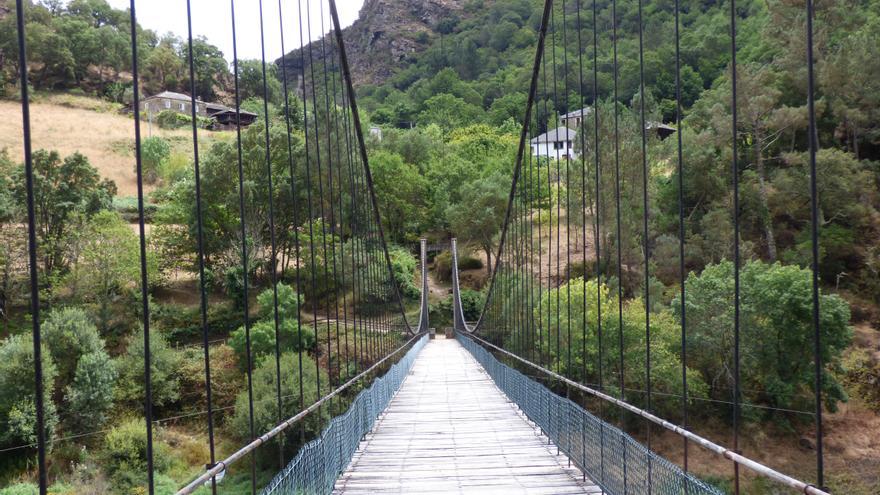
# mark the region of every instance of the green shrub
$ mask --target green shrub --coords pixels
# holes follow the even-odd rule
[[[404,248],[393,246],[389,248],[389,254],[391,261],[392,271],[399,288],[401,297],[413,299],[417,299],[420,294],[420,290],[415,283],[414,278],[418,263],[414,255]]]
[[[166,406],[179,400],[179,379],[178,370],[181,358],[180,353],[174,349],[170,348],[164,336],[158,332],[151,332],[150,337],[151,365],[151,380],[153,404],[158,407]],[[118,378],[115,392],[117,400],[125,402],[132,407],[140,407],[144,400],[144,352],[143,329],[134,334],[128,344],[125,354],[116,360]]]
[[[30,483],[18,483],[5,488],[0,489],[0,495],[39,495],[39,488],[37,485]]]
[[[149,184],[155,183],[159,176],[159,171],[161,164],[169,158],[171,154],[171,145],[164,139],[157,136],[152,136],[143,140],[141,149],[142,163],[142,169],[145,182]]]
[[[450,282],[452,277],[452,255],[451,251],[443,251],[436,256],[434,260],[434,272],[438,279],[445,282]],[[458,256],[458,270],[472,270],[484,268],[483,262],[479,259],[468,255]]]
[[[157,124],[162,129],[178,129],[191,126],[192,124],[191,116],[171,110],[164,110],[157,115]],[[197,124],[200,129],[209,129],[213,123],[212,119],[201,117],[197,117]]]
[[[36,408],[34,402],[34,352],[33,341],[30,334],[21,334],[10,337],[0,344],[0,399],[0,437],[0,447],[36,442]],[[42,348],[42,363],[44,394],[44,416],[47,438],[51,438],[58,420],[54,403],[51,399],[57,371],[48,349]]]
[[[118,196],[113,198],[112,203],[113,209],[120,214],[125,221],[131,223],[138,221],[139,216],[138,205],[138,201],[136,197],[128,197]],[[144,216],[146,222],[151,222],[158,209],[158,205],[149,201],[145,201],[144,208]]]
[[[100,455],[102,464],[118,492],[123,493],[130,493],[133,488],[145,484],[147,465],[147,446],[146,423],[141,419],[129,419],[123,421],[107,433]],[[154,468],[156,472],[160,473],[169,467],[171,453],[165,444],[154,441]]]
[[[299,326],[297,318],[297,307],[303,300],[291,287],[282,283],[278,283],[278,304],[280,347],[282,351],[292,350],[296,351],[313,349],[316,341],[315,335],[312,329],[307,325]],[[265,290],[258,296],[259,312],[250,329],[251,357],[255,363],[263,357],[275,354],[275,335],[273,290],[270,288]],[[231,333],[228,344],[236,353],[240,366],[245,366],[247,361],[246,336],[245,328],[241,327]],[[300,337],[303,343],[300,348]]]
[[[316,382],[318,375],[315,361],[308,355],[302,355],[302,378],[299,369],[299,357],[296,353],[288,352],[281,355],[281,414],[288,417],[293,412],[302,410],[302,405],[309,406],[319,398]],[[274,359],[264,359],[253,372],[253,398],[255,431],[257,435],[263,434],[278,424],[279,415],[276,391],[276,364]],[[242,440],[250,439],[248,392],[243,390],[236,398],[235,411],[230,423],[231,430]],[[306,417],[303,422],[307,435],[319,432],[328,416],[328,408],[324,407]],[[277,470],[277,444],[274,448],[267,446],[258,451],[267,453]],[[320,381],[326,394],[327,376],[325,370],[320,368]],[[299,389],[300,379],[304,387],[303,400],[301,404]],[[298,428],[294,428],[290,435],[293,440],[299,436]],[[297,442],[287,442],[288,447]]]
[[[471,256],[466,255],[459,258],[458,263],[458,268],[461,270],[469,270],[482,269],[484,266],[483,262],[479,259]]]

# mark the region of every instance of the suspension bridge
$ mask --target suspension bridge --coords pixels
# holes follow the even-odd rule
[[[245,470],[250,458],[251,493],[276,494],[382,493],[723,494],[688,468],[688,449],[704,449],[720,464],[730,465],[738,493],[741,473],[763,477],[794,493],[824,495],[821,387],[815,389],[816,479],[804,480],[776,470],[741,453],[739,278],[739,170],[733,153],[733,260],[737,277],[733,342],[735,385],[730,443],[713,441],[690,430],[685,322],[681,326],[681,418],[662,418],[652,404],[652,338],[648,218],[650,214],[648,140],[657,125],[646,121],[644,98],[636,106],[641,147],[633,192],[643,226],[645,333],[642,345],[644,384],[637,394],[627,377],[622,329],[623,284],[617,286],[621,325],[602,329],[602,301],[573,301],[569,283],[576,262],[587,272],[588,242],[594,247],[596,280],[623,279],[620,242],[616,242],[616,274],[600,263],[599,214],[616,213],[616,238],[621,238],[621,182],[618,110],[600,116],[599,107],[578,113],[578,127],[561,147],[546,145],[555,110],[617,97],[617,78],[611,95],[598,95],[596,39],[599,35],[613,37],[615,74],[618,62],[615,10],[609,34],[596,25],[596,5],[576,0],[544,0],[517,154],[511,166],[512,184],[483,308],[477,322],[467,323],[462,303],[456,240],[452,240],[453,329],[447,338],[430,328],[426,242],[421,242],[421,295],[417,319],[408,316],[386,242],[336,1],[296,3],[296,22],[282,19],[282,1],[277,2],[282,53],[286,34],[298,38],[301,74],[282,74],[286,102],[296,94],[305,102],[303,116],[285,112],[286,137],[277,145],[270,143],[268,102],[264,99],[265,156],[243,156],[237,53],[234,59],[237,147],[229,165],[237,170],[240,225],[238,254],[246,275],[253,256],[247,209],[267,208],[269,219],[268,266],[277,266],[275,217],[271,163],[279,158],[291,168],[285,193],[293,200],[296,287],[310,295],[296,310],[301,327],[311,327],[318,341],[316,351],[298,350],[298,401],[283,401],[278,283],[285,274],[270,268],[274,299],[275,351],[277,398],[274,426],[264,429],[255,422],[250,333],[246,343],[250,441],[221,459],[215,441],[203,234],[202,205],[212,200],[201,195],[195,89],[191,87],[199,277],[205,360],[206,418],[210,454],[204,471],[176,493],[223,493],[223,477],[231,470]],[[28,205],[39,477],[42,494],[48,487],[43,403],[35,199],[30,137],[27,51],[22,0],[17,0],[18,33]],[[154,493],[153,405],[151,397],[150,310],[139,107],[134,104],[144,342],[144,422],[147,432],[147,492]],[[813,107],[812,4],[807,0],[804,62],[809,114],[815,383],[820,384],[822,369],[818,311],[815,111]],[[266,205],[252,205],[243,170],[250,159],[267,167],[269,197]],[[684,459],[666,459],[652,448],[652,431],[667,430],[682,440]],[[315,354],[318,397],[308,404],[303,393],[303,355]],[[276,455],[280,456],[277,476],[258,487],[256,471],[257,454]],[[681,128],[679,5],[675,0],[677,115],[672,130]],[[571,322],[573,304],[599,311],[597,331]],[[593,338],[598,343],[597,363],[572,362],[572,348]],[[137,15],[134,0],[130,2],[133,79],[138,82]],[[234,41],[236,8],[260,9],[260,39],[271,29],[262,23],[263,3],[229,1]],[[684,209],[679,195],[681,301],[684,314]],[[639,43],[640,93],[645,91],[642,28],[647,21],[639,0]],[[736,0],[730,0],[731,69],[736,72]],[[613,122],[614,140],[599,140],[600,119]],[[616,181],[616,196],[604,199],[598,191],[602,180]],[[322,433],[307,437],[303,424],[317,416]],[[190,81],[194,81],[191,14],[188,7]],[[682,152],[682,133],[676,133],[679,172],[687,164]],[[611,163],[600,163],[600,146],[613,150]],[[625,424],[639,421],[647,433],[635,435]],[[734,84],[731,99],[735,124],[738,95]],[[302,130],[302,142],[293,142],[291,129]],[[245,304],[243,322],[249,332],[251,316]],[[550,210],[539,205],[556,195]],[[569,88],[572,73],[580,84]],[[244,300],[250,289],[244,276]]]

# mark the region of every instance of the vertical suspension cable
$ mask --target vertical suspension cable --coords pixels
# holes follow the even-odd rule
[[[142,156],[140,124],[139,85],[137,40],[137,22],[135,0],[130,0],[130,13],[132,56],[133,97],[134,104],[135,152],[138,211],[138,220],[141,304],[143,331],[145,398],[144,403],[147,443],[146,447],[147,467],[147,488],[150,495],[154,494],[154,458],[152,427],[152,399],[149,294],[146,245]]]
[[[651,369],[651,343],[650,320],[650,283],[649,264],[650,260],[649,241],[649,224],[648,181],[649,171],[647,161],[647,144],[645,108],[646,93],[644,71],[644,54],[643,33],[644,29],[643,14],[643,0],[638,0],[639,47],[640,101],[640,118],[642,157],[643,232],[644,237],[643,241],[644,257],[645,262],[644,271],[645,316],[646,320],[645,326],[646,344],[645,350],[646,360],[645,370],[646,384],[646,409],[649,413],[652,408]],[[648,461],[648,493],[651,493],[652,476],[651,461],[649,456]],[[647,421],[647,448],[651,449],[651,434],[652,430],[651,423]]]
[[[215,446],[213,416],[213,404],[210,359],[208,318],[207,312],[208,304],[205,273],[204,238],[201,185],[201,176],[198,139],[197,107],[193,44],[192,15],[191,0],[186,1],[187,14],[188,48],[190,89],[194,175],[196,203],[196,224],[200,303],[200,318],[205,368],[205,380],[207,411],[207,421],[210,467],[215,465]],[[216,477],[211,478],[211,492],[216,495]]]
[[[319,335],[319,328],[317,304],[317,294],[318,294],[314,231],[313,187],[311,176],[311,156],[309,148],[308,88],[306,81],[305,63],[305,53],[308,49],[311,59],[311,44],[306,45],[304,36],[302,0],[297,0],[299,20],[299,29],[301,66],[303,67],[302,81],[303,87],[304,142],[305,156],[306,186],[308,211],[307,224],[309,239],[310,273],[312,293],[312,323],[316,344],[316,352]],[[315,360],[316,384],[316,397],[321,397],[320,367],[317,355]],[[314,78],[312,70],[312,90],[314,93]],[[317,107],[313,106],[313,110]]]
[[[623,293],[622,260],[621,191],[621,182],[619,152],[619,84],[618,56],[617,15],[617,0],[612,0],[612,35],[613,69],[614,144],[615,184],[616,221],[616,243],[618,291],[617,303],[618,307],[618,336],[619,358],[619,398],[625,402],[625,369],[623,323]],[[624,495],[628,492],[627,480],[626,446],[622,443],[623,449],[623,483]],[[625,412],[620,411],[620,423],[623,428]],[[624,442],[623,437],[620,442]]]
[[[685,290],[686,275],[685,268],[684,182],[683,153],[681,86],[680,18],[680,0],[674,0],[674,16],[675,62],[677,159],[678,185],[679,245],[679,258],[681,330],[681,358],[682,388],[681,397],[682,419],[682,427],[688,429],[688,396],[687,373],[687,342]],[[683,472],[688,473],[688,452],[689,442],[687,437],[683,437]],[[684,491],[688,494],[689,478],[684,476]]]
[[[46,463],[46,437],[44,413],[44,391],[42,361],[40,313],[39,278],[37,260],[36,216],[30,113],[24,4],[23,0],[16,0],[16,16],[22,117],[24,162],[26,185],[28,228],[28,246],[30,289],[30,306],[32,321],[32,334],[34,358],[35,398],[39,489],[40,495],[47,494],[48,482]],[[135,89],[134,95],[137,102],[137,69],[135,63],[134,70]],[[139,115],[139,107],[135,103],[135,115]],[[132,0],[132,17],[134,17],[134,4]],[[140,146],[137,147],[139,157]],[[148,445],[149,453],[152,445]],[[149,420],[146,427],[150,428]],[[132,41],[133,50],[135,41]]]
[[[337,277],[336,246],[336,221],[333,179],[333,151],[331,141],[331,122],[335,119],[331,115],[330,97],[329,93],[330,87],[328,78],[327,55],[325,47],[325,29],[323,3],[319,1],[321,37],[320,41],[323,70],[325,100],[327,145],[326,149],[330,222],[331,269],[333,284],[333,302],[334,310],[337,370],[336,385],[342,384],[341,376],[339,318],[339,281]],[[327,310],[328,326],[328,343],[330,330],[329,322],[330,312],[329,305]],[[332,388],[333,368],[329,367],[328,371],[330,375]],[[335,105],[331,112],[335,114]],[[328,348],[328,359],[331,355]]]
[[[815,98],[813,21],[814,13],[813,0],[806,0],[806,46],[807,68],[807,89],[809,148],[811,229],[811,264],[812,278],[811,282],[814,367],[816,457],[817,485],[824,488],[824,477],[822,403],[822,390],[823,372],[821,331],[820,322],[819,273],[819,217],[816,154],[819,146],[816,123]]]
[[[598,21],[596,0],[592,1],[593,60],[593,97],[594,137],[595,195],[595,248],[596,268],[597,302],[598,372],[598,387],[600,391],[604,391],[603,363],[604,359],[602,321],[602,292],[601,245],[600,235],[601,221],[601,192],[600,187],[601,177],[599,128],[600,122],[599,118],[598,59]],[[604,453],[604,420],[600,425],[600,472],[603,479],[605,470]],[[603,411],[603,402],[599,400],[599,408],[600,418],[604,418]],[[583,112],[581,112],[581,119],[584,119]],[[586,190],[586,183],[582,187]]]
[[[732,154],[732,162],[731,166],[733,189],[733,217],[734,231],[733,240],[734,262],[734,370],[733,451],[740,454],[739,438],[740,428],[740,256],[739,237],[740,233],[739,214],[739,173],[737,159],[738,145],[737,118],[737,63],[736,59],[737,43],[736,8],[736,0],[730,0],[731,73]],[[739,467],[738,463],[734,463],[734,492],[738,495],[740,490]]]
[[[295,266],[296,306],[297,332],[298,364],[299,410],[305,410],[305,403],[303,377],[303,364],[302,355],[304,351],[302,332],[301,306],[300,302],[301,292],[301,256],[299,232],[299,213],[296,184],[296,176],[293,158],[293,153],[290,99],[286,64],[282,61],[281,65],[282,71],[282,85],[285,102],[285,117],[287,152],[290,175],[291,200],[292,204]],[[282,57],[286,56],[282,0],[278,0],[279,24],[279,29]],[[300,423],[300,440],[303,444],[305,440],[305,424]]]
[[[233,67],[236,119],[236,134],[240,223],[242,275],[243,319],[245,330],[248,407],[249,439],[253,442],[255,435],[253,385],[253,365],[251,351],[249,302],[247,230],[246,228],[243,154],[241,128],[240,92],[235,7],[235,0],[230,0],[233,43]],[[252,452],[251,457],[251,493],[256,495],[256,456]]]
[[[258,0],[260,28],[261,60],[263,91],[263,102],[265,134],[265,154],[269,207],[270,257],[269,269],[272,286],[273,319],[275,343],[274,347],[276,371],[276,397],[277,413],[276,418],[279,423],[283,420],[281,385],[281,359],[280,340],[277,265],[277,247],[275,225],[273,172],[271,159],[270,128],[268,102],[268,83],[265,50],[265,38],[263,6],[263,0]],[[284,459],[283,436],[279,440],[279,468],[283,468],[285,464]]]

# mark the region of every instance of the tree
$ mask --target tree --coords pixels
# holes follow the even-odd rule
[[[742,266],[740,301],[741,388],[744,402],[787,408],[810,408],[814,381],[811,274],[808,270],[793,266],[752,261]],[[709,385],[712,398],[729,399],[734,386],[733,345],[733,264],[728,261],[706,267],[700,275],[691,274],[686,281],[687,339],[688,364],[701,373]],[[832,371],[838,368],[842,353],[851,340],[851,330],[848,325],[850,314],[848,304],[837,295],[822,294],[819,300],[823,371],[822,388],[826,408],[834,412],[837,402],[846,400],[846,394]],[[678,297],[672,302],[673,312],[680,317],[680,303]],[[755,409],[749,409],[749,416],[758,415]]]
[[[619,326],[618,302],[609,287],[595,281],[576,278],[557,288],[546,292],[542,297],[533,317],[544,333],[543,339],[531,343],[553,362],[560,373],[585,383],[596,383],[599,377],[600,355],[598,314],[601,305],[602,370],[606,385],[613,395],[619,395],[619,357],[621,353],[620,341],[622,336],[623,344],[625,387],[634,390],[646,390],[647,378],[645,374],[646,344],[645,306],[641,298],[625,301],[623,307],[623,328]],[[669,310],[651,314],[651,386],[656,392],[678,394],[681,390],[680,329]],[[689,396],[693,399],[706,397],[708,388],[697,370],[689,367],[687,371]],[[651,409],[664,415],[677,413],[679,405],[657,401]],[[631,403],[646,405],[645,397],[640,394],[627,394]]]
[[[131,308],[140,296],[141,275],[140,270],[140,250],[138,238],[129,225],[124,222],[118,213],[110,211],[104,211],[95,215],[77,236],[72,245],[71,254],[66,257],[71,260],[70,272],[62,279],[74,299],[96,305],[98,323],[102,334],[107,335],[113,326],[114,319],[119,316],[113,312],[113,307],[122,304]],[[148,253],[147,262],[148,273],[155,274],[157,270],[156,258],[152,253]],[[136,311],[130,311],[128,315],[136,315]]]
[[[54,151],[37,150],[33,155],[34,191],[37,225],[38,244],[45,274],[51,274],[54,269],[66,266],[65,249],[69,239],[68,235],[74,224],[84,218],[89,218],[100,210],[108,208],[116,191],[116,185],[110,180],[101,180],[96,169],[90,165],[86,157],[78,153],[68,156],[62,161],[59,154]],[[18,204],[26,204],[27,196],[24,169],[22,165],[15,173],[13,180],[13,193]]]
[[[207,101],[214,101],[217,97],[217,90],[225,88],[229,82],[231,75],[223,53],[219,48],[209,43],[204,36],[197,36],[193,41],[193,61],[196,77],[195,89],[197,98]],[[184,52],[182,58],[188,58],[188,49],[185,45],[180,48]],[[188,74],[187,70],[186,79],[186,87],[190,88]]]
[[[114,384],[116,377],[116,370],[110,357],[102,350],[80,356],[73,381],[65,388],[65,409],[68,413],[67,422],[72,431],[81,432],[103,425],[107,419],[107,414],[112,407],[114,396]]]
[[[507,211],[509,191],[509,178],[501,173],[495,173],[485,178],[477,180],[464,186],[461,193],[462,201],[449,207],[445,213],[451,229],[455,235],[464,241],[474,243],[485,251],[487,262],[487,273],[492,274],[492,252],[496,243],[496,237],[502,226]]]
[[[159,176],[159,170],[164,161],[170,157],[171,153],[170,143],[161,137],[156,136],[144,139],[142,143],[142,166],[145,182],[150,184],[155,183]]]
[[[183,62],[178,55],[174,45],[174,41],[166,39],[150,52],[144,60],[142,72],[142,78],[145,91],[153,94],[168,90],[177,90],[183,78],[184,68]]]
[[[281,355],[281,412],[278,408],[276,382],[277,376],[275,359],[264,359],[253,372],[253,418],[255,433],[260,435],[276,426],[283,415],[288,415],[293,411],[299,411],[317,401],[322,392],[326,392],[327,374],[323,368],[318,369],[314,360],[309,356],[287,352]],[[250,439],[249,405],[248,392],[243,390],[237,397],[234,414],[230,421],[231,428],[237,437],[243,440]],[[329,415],[327,407],[308,415],[302,422],[307,433],[318,433]],[[277,449],[261,449],[261,451],[276,453]],[[322,384],[323,391],[317,389],[317,379]],[[303,386],[303,395],[300,394],[300,382]],[[291,438],[296,438],[299,433],[293,432]],[[298,367],[300,356],[302,360],[302,368]],[[287,442],[288,448],[297,443]]]
[[[448,94],[438,94],[424,102],[423,109],[418,116],[418,122],[422,125],[433,123],[438,125],[446,131],[459,127],[478,122],[483,118],[483,110],[478,106],[468,103],[461,98]]]
[[[308,325],[299,325],[297,317],[299,307],[303,299],[289,286],[280,282],[277,286],[278,296],[278,332],[280,339],[279,346],[282,351],[292,350],[297,351],[310,350],[314,348],[316,340],[314,332]],[[272,288],[268,288],[258,295],[259,312],[250,329],[251,359],[253,363],[259,363],[261,359],[267,356],[274,355],[275,350],[274,295]],[[239,364],[243,369],[248,361],[245,327],[241,327],[231,333],[228,344],[235,352]]]
[[[30,334],[21,334],[10,337],[0,344],[0,421],[4,426],[0,431],[0,446],[7,447],[37,442],[36,427],[36,414],[34,384],[34,346]],[[56,369],[47,349],[42,348],[44,422],[46,438],[51,439],[58,420],[56,409],[52,400],[52,392],[57,374]]]
[[[268,92],[264,91],[263,61],[254,59],[252,60],[239,60],[238,64],[239,84],[239,94],[242,101],[252,98],[256,98],[262,101],[264,98],[274,105],[279,105],[283,104],[283,89],[278,74],[277,65],[267,62],[266,67],[266,76],[265,81]]]
[[[48,314],[42,326],[42,333],[52,358],[57,368],[59,380],[63,386],[73,381],[78,362],[83,355],[94,353],[104,349],[104,341],[100,338],[97,328],[85,311],[79,308],[70,307],[54,310]]]
[[[370,156],[370,166],[376,190],[383,191],[377,198],[385,232],[391,242],[411,242],[417,240],[415,236],[424,231],[424,227],[428,220],[427,201],[428,184],[425,178],[416,167],[403,161],[402,156],[379,149]]]
[[[153,406],[158,407],[168,406],[175,402],[179,399],[179,380],[180,354],[175,350],[170,348],[164,335],[158,332],[151,332],[150,339],[151,365],[151,379]],[[116,399],[132,407],[140,407],[144,401],[144,369],[145,355],[144,351],[143,330],[133,334],[126,348],[125,354],[117,359],[115,363],[118,377],[115,393]]]

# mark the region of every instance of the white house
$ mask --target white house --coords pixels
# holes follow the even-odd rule
[[[530,142],[533,156],[542,156],[561,159],[562,158],[576,158],[577,155],[574,149],[574,142],[576,138],[576,131],[565,127],[559,127],[532,139]]]

